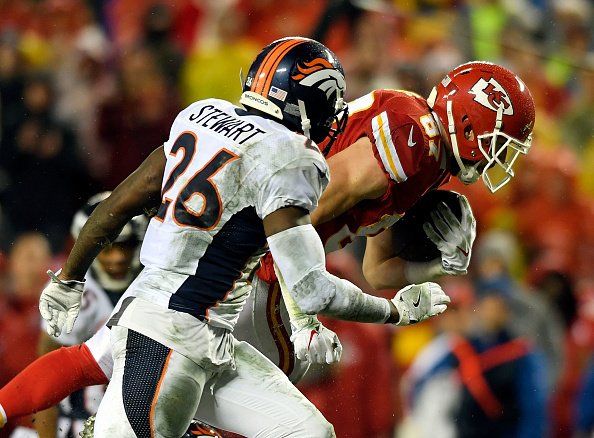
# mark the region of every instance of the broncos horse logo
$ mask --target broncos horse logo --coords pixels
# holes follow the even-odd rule
[[[304,86],[312,87],[316,87],[323,91],[329,99],[334,92],[338,95],[342,95],[346,88],[346,84],[344,76],[327,60],[322,58],[317,58],[297,66],[299,73],[294,74],[292,78]],[[342,93],[338,94],[339,90]]]

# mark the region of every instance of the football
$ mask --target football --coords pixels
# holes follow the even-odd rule
[[[415,262],[426,262],[440,257],[440,252],[437,248],[429,239],[426,235],[423,229],[423,223],[431,221],[430,213],[437,208],[440,202],[444,202],[452,211],[460,221],[462,214],[459,199],[461,195],[457,192],[446,190],[433,190],[428,192],[415,204],[410,208],[402,218],[391,227],[392,231],[392,244],[395,255],[405,260]]]

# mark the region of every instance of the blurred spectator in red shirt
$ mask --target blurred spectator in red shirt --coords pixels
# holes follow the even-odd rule
[[[0,288],[0,358],[0,386],[4,385],[20,371],[37,357],[37,346],[41,323],[38,308],[38,301],[40,293],[47,280],[45,272],[51,264],[51,254],[48,240],[42,235],[38,233],[26,233],[17,238],[10,251],[7,265],[7,273],[4,283]],[[30,425],[30,419],[23,418],[14,425]]]

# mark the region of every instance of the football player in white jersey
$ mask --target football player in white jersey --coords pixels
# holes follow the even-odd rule
[[[43,330],[40,337],[39,348],[40,355],[65,346],[75,346],[88,340],[101,327],[106,323],[116,303],[141,269],[138,254],[148,223],[148,215],[139,215],[126,223],[117,237],[100,252],[85,276],[84,293],[80,312],[75,325],[70,333],[63,332],[58,338],[51,337]],[[85,419],[96,412],[104,391],[104,385],[95,385],[75,392],[60,402],[59,411],[55,408],[40,412],[36,416],[35,427],[40,436],[75,437],[82,431]],[[81,209],[74,215],[71,227],[71,237],[76,240],[84,224],[96,206],[103,200],[109,196],[110,192],[102,192],[91,197]],[[92,355],[101,346],[97,344],[98,337],[86,344]]]
[[[84,273],[100,250],[129,219],[162,200],[160,208],[149,225],[141,251],[143,268],[109,322],[114,365],[112,377],[95,422],[95,437],[180,437],[197,411],[209,424],[247,436],[286,436],[317,437],[334,436],[333,428],[277,367],[247,343],[236,341],[231,333],[249,291],[249,275],[268,245],[286,287],[301,310],[360,322],[391,323],[424,319],[444,311],[449,299],[437,285],[429,283],[407,287],[390,300],[367,295],[351,283],[328,274],[324,265],[324,249],[308,218],[328,182],[328,168],[316,144],[329,134],[332,122],[345,107],[342,97],[345,89],[343,70],[334,54],[320,43],[304,38],[286,38],[272,43],[258,55],[246,78],[241,102],[247,111],[215,98],[196,102],[180,113],[172,125],[170,138],[96,208],[83,229],[61,272],[54,276],[40,297],[40,310],[52,335],[71,330],[79,310]]]

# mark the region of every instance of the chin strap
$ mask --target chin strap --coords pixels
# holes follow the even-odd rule
[[[458,176],[458,178],[465,184],[472,184],[476,182],[480,177],[481,176],[475,166],[470,166],[463,169],[462,168]]]
[[[298,100],[298,104],[301,120],[301,127],[304,134],[307,138],[310,138],[311,122],[307,116],[304,102],[302,100]]]
[[[448,120],[448,132],[453,153],[460,170],[457,176],[464,184],[473,184],[480,178],[481,174],[477,168],[481,161],[479,161],[472,165],[465,165],[460,156],[456,133],[456,129],[454,119],[452,105],[452,101],[448,100],[446,103],[446,109]]]
[[[446,109],[448,120],[448,135],[453,155],[460,170],[457,176],[464,184],[471,184],[475,182],[480,178],[480,174],[476,168],[478,164],[470,166],[465,165],[460,157],[456,134],[456,129],[453,116],[452,101],[447,101],[446,105]],[[428,104],[432,108],[434,106],[437,94],[435,86],[427,99]],[[444,128],[440,119],[432,109],[432,113],[438,125],[442,137],[446,137],[442,133]]]
[[[458,176],[463,183],[468,184],[476,182],[480,176],[480,175],[474,166],[467,167],[463,162],[460,156],[458,145],[457,143],[456,130],[453,114],[452,101],[449,99],[446,103],[446,110],[448,121],[448,132],[453,153],[453,154],[460,169]]]

